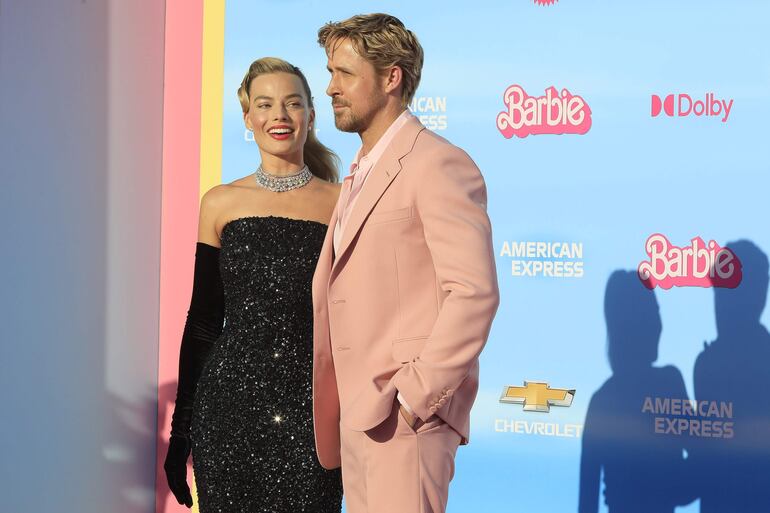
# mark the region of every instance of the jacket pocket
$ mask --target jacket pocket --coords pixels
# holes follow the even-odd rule
[[[392,358],[399,363],[408,363],[415,360],[421,353],[428,339],[427,335],[419,337],[413,337],[395,340],[392,344]]]
[[[371,213],[366,224],[378,224],[392,222],[402,221],[410,219],[412,216],[412,207],[405,207],[397,209],[384,211],[375,211]]]

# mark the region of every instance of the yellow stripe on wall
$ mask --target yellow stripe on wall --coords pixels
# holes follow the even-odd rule
[[[204,0],[203,24],[202,57],[201,129],[200,164],[200,193],[201,197],[211,188],[222,183],[222,146],[224,57],[225,0]]]
[[[200,155],[200,185],[199,196],[201,197],[214,186],[221,184],[222,178],[222,134],[223,116],[224,48],[225,0],[204,0],[203,9],[202,58]],[[190,481],[194,504],[190,513],[198,513],[196,482],[193,474]]]

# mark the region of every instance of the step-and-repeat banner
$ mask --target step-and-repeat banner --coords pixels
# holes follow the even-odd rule
[[[397,16],[417,35],[426,53],[421,86],[409,107],[425,125],[470,153],[486,178],[502,302],[481,361],[481,386],[472,417],[471,445],[459,448],[448,512],[563,512],[574,511],[691,512],[770,511],[770,395],[764,390],[770,367],[770,337],[767,330],[770,171],[767,122],[770,117],[770,40],[766,28],[770,7],[767,2],[611,2],[560,0],[460,3],[430,2],[258,2],[229,0],[225,6],[222,116],[222,182],[252,173],[259,163],[258,150],[245,127],[235,92],[250,63],[258,57],[277,55],[305,71],[315,97],[318,137],[341,156],[344,174],[360,143],[357,135],[338,132],[325,90],[328,82],[325,53],[316,42],[319,26],[360,13],[385,11]]]

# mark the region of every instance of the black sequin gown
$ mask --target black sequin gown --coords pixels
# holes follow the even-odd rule
[[[324,470],[318,462],[314,444],[312,412],[312,314],[311,281],[327,228],[322,223],[278,217],[247,217],[231,221],[222,229],[220,265],[225,297],[225,324],[222,334],[212,349],[196,389],[191,431],[194,470],[200,513],[274,513],[287,512],[340,513],[342,488],[339,469],[332,471]]]

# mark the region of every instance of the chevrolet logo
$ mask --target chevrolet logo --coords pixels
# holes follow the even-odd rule
[[[575,394],[575,389],[565,389],[551,388],[544,382],[524,381],[524,386],[505,386],[499,401],[505,403],[523,404],[523,411],[550,412],[550,406],[562,406],[566,407],[570,406]]]

